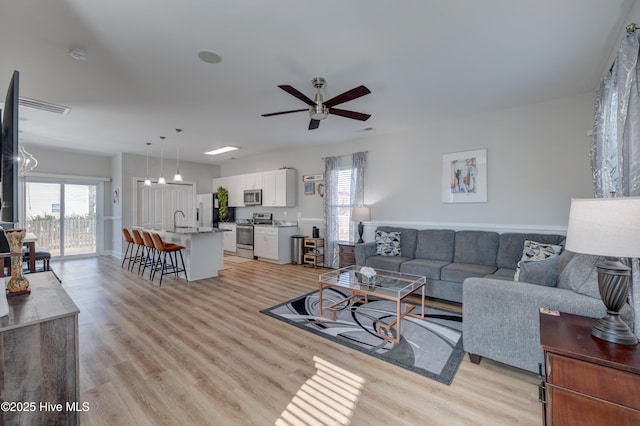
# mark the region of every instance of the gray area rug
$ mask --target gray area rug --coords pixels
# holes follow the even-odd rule
[[[401,341],[397,344],[388,341],[377,336],[375,331],[376,323],[380,321],[387,323],[395,319],[395,302],[370,298],[368,304],[347,302],[340,306],[336,322],[319,316],[319,292],[315,291],[262,311],[263,313],[334,341],[427,377],[447,385],[451,383],[463,357],[464,353],[462,346],[462,315],[439,309],[427,307],[424,319],[409,317],[403,319],[401,325]],[[323,307],[329,306],[351,294],[336,288],[324,288],[323,293]]]

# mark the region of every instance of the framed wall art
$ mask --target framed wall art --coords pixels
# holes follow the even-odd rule
[[[467,151],[445,154],[443,154],[442,167],[442,203],[474,203],[487,202],[487,149],[480,149],[478,150]]]
[[[304,187],[305,195],[311,195],[315,194],[315,182],[306,182]]]

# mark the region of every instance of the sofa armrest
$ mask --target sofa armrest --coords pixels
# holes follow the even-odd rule
[[[355,249],[356,265],[362,266],[366,266],[366,258],[376,255],[376,242],[368,242],[361,244],[356,244]]]
[[[467,278],[463,284],[463,343],[465,351],[533,372],[538,372],[538,364],[543,364],[543,352],[540,345],[539,324],[539,308],[543,307],[563,312],[596,318],[604,316],[606,312],[604,305],[601,300],[573,292],[569,290],[526,283],[484,278]]]

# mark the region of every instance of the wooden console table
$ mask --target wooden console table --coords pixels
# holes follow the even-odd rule
[[[597,319],[562,313],[558,317],[540,313],[540,330],[541,344],[545,353],[545,365],[546,377],[540,388],[540,398],[543,403],[545,425],[577,425],[581,426],[596,425],[640,425],[640,347],[636,346],[618,345],[591,336],[591,329]]]
[[[31,294],[8,298],[9,314],[0,318],[0,401],[8,403],[22,403],[22,410],[2,410],[0,424],[24,425],[39,424],[74,425],[79,424],[79,412],[85,407],[79,399],[78,315],[80,311],[50,271],[26,275],[30,283]],[[51,407],[62,403],[60,411]],[[52,405],[42,407],[41,403]]]

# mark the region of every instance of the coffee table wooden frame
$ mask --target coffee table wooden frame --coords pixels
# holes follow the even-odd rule
[[[396,319],[387,324],[380,321],[376,323],[376,333],[378,337],[395,343],[399,343],[401,339],[401,321],[404,317],[409,316],[417,318],[425,318],[425,296],[426,278],[421,276],[421,282],[415,282],[418,280],[407,277],[406,278],[385,274],[385,270],[376,270],[377,277],[394,279],[394,280],[417,284],[414,289],[399,297],[396,297],[375,291],[375,285],[363,284],[358,287],[354,287],[323,281],[323,277],[330,274],[322,274],[319,278],[319,312],[321,317],[336,322],[338,309],[336,307],[350,301],[368,303],[369,296],[374,296],[379,299],[390,300],[396,302]],[[323,289],[326,287],[332,287],[350,291],[351,295],[327,307],[323,307]],[[412,313],[417,305],[405,303],[404,310],[402,304],[404,300],[418,291],[421,290],[421,312],[417,313]],[[359,270],[359,266],[350,266],[333,272],[335,273],[355,271]],[[393,337],[391,330],[394,326],[396,329],[396,337]],[[323,314],[325,309],[332,313],[330,315]]]

